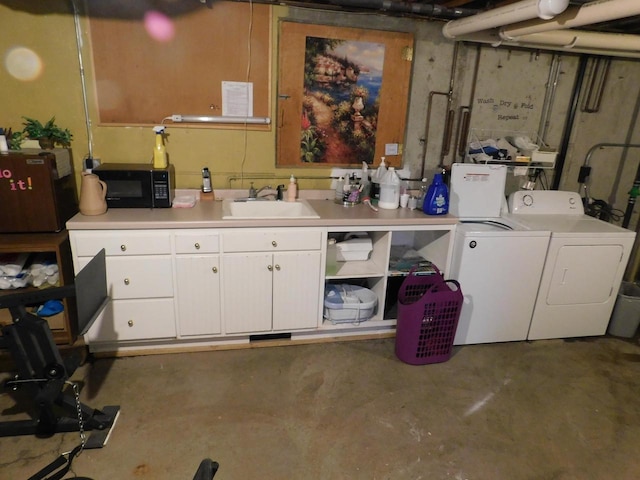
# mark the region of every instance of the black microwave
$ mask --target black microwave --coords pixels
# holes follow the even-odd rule
[[[155,168],[150,164],[122,164],[106,163],[93,168],[93,173],[97,175],[107,186],[106,200],[108,208],[171,208],[175,192],[175,171],[174,166],[170,165],[166,168]]]

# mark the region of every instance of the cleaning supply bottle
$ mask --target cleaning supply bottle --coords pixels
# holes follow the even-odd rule
[[[153,157],[153,164],[154,168],[167,168],[168,164],[167,152],[164,143],[164,136],[165,126],[157,126],[153,128],[155,135],[155,145]]]
[[[338,180],[336,181],[335,194],[335,203],[339,204],[343,204],[344,198],[344,183],[345,185],[344,177],[340,176]]]
[[[385,209],[396,209],[399,205],[400,191],[401,181],[396,172],[394,167],[389,167],[385,175],[381,180],[380,187],[380,197],[378,203],[378,207]]]
[[[287,201],[291,202],[295,202],[296,201],[297,193],[297,187],[296,180],[293,174],[290,177],[289,184],[287,190]]]
[[[449,201],[448,187],[444,184],[442,174],[440,173],[435,175],[433,180],[427,191],[423,205],[423,212],[429,215],[443,215],[448,213]]]
[[[426,196],[428,188],[427,178],[423,177],[420,184],[419,192],[417,200],[417,208],[421,210],[423,210],[424,200]]]
[[[381,162],[379,166],[376,170],[372,177],[371,184],[372,182],[371,191],[371,198],[375,200],[379,200],[380,196],[380,188],[381,182],[387,172],[387,169],[385,161],[385,156],[381,157]]]

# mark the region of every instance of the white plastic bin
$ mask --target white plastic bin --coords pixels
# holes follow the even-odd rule
[[[607,333],[614,336],[629,338],[634,336],[640,324],[640,287],[634,283],[623,281],[620,288],[609,325]]]
[[[346,284],[327,284],[325,288],[324,313],[324,318],[330,321],[334,324],[345,323],[352,323],[356,324],[368,320],[374,315],[377,302],[377,297],[374,292],[366,288],[354,285]]]

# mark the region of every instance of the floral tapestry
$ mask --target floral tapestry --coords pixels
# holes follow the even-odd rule
[[[374,158],[379,108],[379,95],[382,85],[385,45],[377,43],[313,37],[307,37],[305,47],[303,98],[301,125],[300,160],[304,163],[349,164],[365,162],[372,165]]]

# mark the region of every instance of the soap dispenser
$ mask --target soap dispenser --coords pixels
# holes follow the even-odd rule
[[[157,126],[153,128],[155,135],[155,145],[153,157],[153,166],[160,169],[167,168],[168,164],[167,154],[166,149],[164,143],[164,138],[165,126]]]
[[[293,174],[290,177],[289,184],[287,190],[287,201],[291,202],[295,202],[296,201],[297,191],[297,187],[296,180]]]

